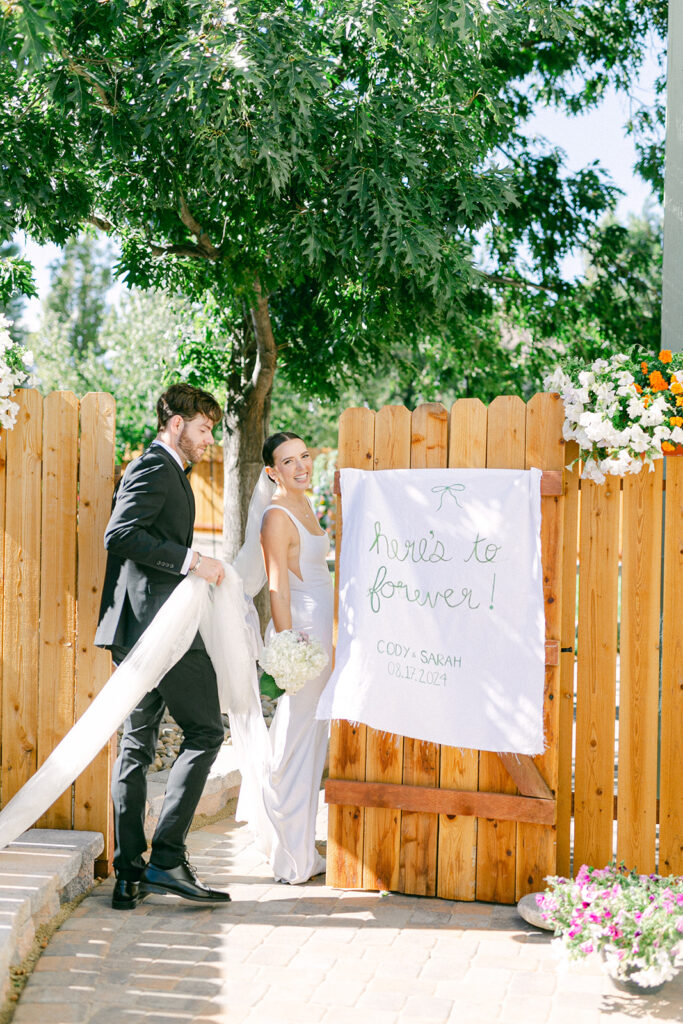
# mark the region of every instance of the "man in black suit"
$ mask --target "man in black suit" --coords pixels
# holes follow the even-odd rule
[[[186,654],[127,718],[112,781],[115,833],[114,869],[117,877],[111,905],[116,909],[132,909],[149,892],[172,893],[198,902],[228,902],[231,896],[201,884],[186,857],[185,839],[212,764],[224,739],[214,668],[198,632]],[[115,663],[120,663],[187,572],[194,573],[211,583],[220,584],[225,576],[221,562],[191,550],[195,512],[194,497],[184,467],[199,461],[213,440],[213,428],[221,420],[221,407],[209,393],[182,383],[169,388],[157,401],[158,435],[147,450],[128,466],[116,493],[111,517],[105,532],[107,566],[95,644],[111,649]],[[152,841],[149,864],[142,859],[147,847],[144,831],[147,771],[154,757],[161,719],[166,706],[183,732],[183,742],[168,779],[163,805]]]

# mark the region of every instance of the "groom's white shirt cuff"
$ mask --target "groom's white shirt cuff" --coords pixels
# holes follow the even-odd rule
[[[151,446],[158,445],[168,452],[175,460],[183,471],[184,472],[185,468],[183,462],[176,451],[162,441],[157,438],[151,442]],[[193,549],[189,548],[186,555],[180,570],[180,575],[187,575],[193,558]]]

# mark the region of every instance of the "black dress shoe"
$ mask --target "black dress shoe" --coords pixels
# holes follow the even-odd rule
[[[119,910],[127,910],[135,908],[144,898],[145,894],[140,892],[139,882],[116,878],[112,899],[112,908]]]
[[[185,860],[176,866],[164,869],[157,867],[150,863],[145,867],[140,884],[140,890],[142,894],[153,893],[170,894],[179,896],[185,899],[202,903],[217,902],[224,903],[232,900],[228,892],[212,889],[200,882],[193,867]]]

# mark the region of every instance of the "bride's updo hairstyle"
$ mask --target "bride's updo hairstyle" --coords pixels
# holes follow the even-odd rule
[[[287,431],[283,431],[272,434],[268,437],[264,443],[262,451],[262,456],[265,467],[274,467],[274,451],[282,444],[291,440],[303,440],[300,436],[295,433]]]

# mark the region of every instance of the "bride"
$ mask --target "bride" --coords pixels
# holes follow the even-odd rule
[[[326,561],[330,539],[320,527],[306,495],[312,477],[312,458],[304,441],[292,432],[280,432],[268,437],[262,451],[268,481],[265,501],[250,510],[251,527],[260,514],[259,532],[262,557],[269,588],[272,618],[266,630],[265,643],[276,632],[292,629],[310,635],[322,643],[330,658],[326,668],[296,693],[281,695],[270,729],[266,764],[259,786],[243,786],[237,810],[237,820],[247,820],[257,834],[257,845],[268,859],[276,881],[298,884],[325,870],[325,862],[315,848],[315,825],[319,793],[327,746],[328,724],[315,720],[315,709],[332,667],[333,585]],[[239,557],[234,566],[239,569]]]

